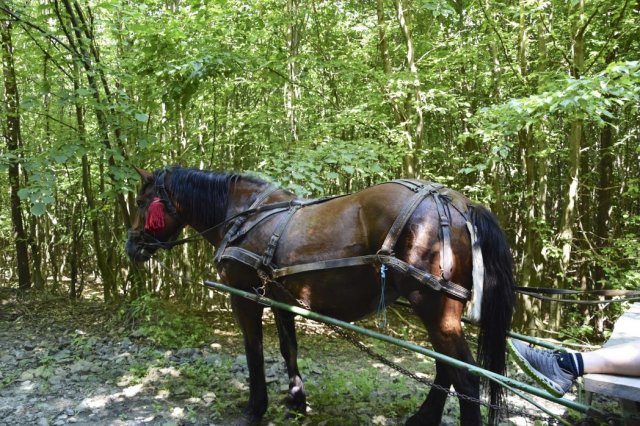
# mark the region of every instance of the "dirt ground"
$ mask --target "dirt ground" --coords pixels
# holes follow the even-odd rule
[[[99,302],[69,302],[60,298],[17,302],[6,298],[0,303],[0,425],[228,425],[236,423],[248,395],[246,363],[239,335],[229,313],[212,316],[210,340],[193,347],[160,347],[137,329],[120,324],[115,310]],[[267,314],[265,318],[265,369],[269,389],[270,407],[263,421],[263,425],[391,425],[402,424],[419,406],[428,392],[424,386],[402,376],[368,357],[318,324],[304,321],[299,322],[300,363],[308,397],[309,408],[306,416],[293,420],[287,417],[281,403],[288,387],[285,369],[278,352],[275,327]],[[429,378],[434,372],[433,362],[421,356],[374,342],[366,342],[393,360]],[[458,424],[457,400],[449,397],[442,425]],[[524,408],[534,415],[545,415],[515,396],[510,396],[508,404],[519,410]],[[503,424],[534,424],[533,420],[511,415]],[[540,401],[561,416],[564,408]],[[517,368],[511,367],[510,374],[523,379]],[[608,401],[603,402],[610,409],[618,409]],[[392,329],[403,329],[400,324]]]

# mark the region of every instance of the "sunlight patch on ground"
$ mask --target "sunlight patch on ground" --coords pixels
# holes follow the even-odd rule
[[[180,419],[184,418],[185,414],[185,412],[183,408],[179,407],[174,407],[171,412],[170,416],[176,419]]]
[[[19,386],[19,392],[28,394],[33,392],[36,388],[37,387],[35,383],[27,380],[27,381],[22,382]]]
[[[123,376],[118,383],[119,386],[123,387],[122,391],[109,394],[102,393],[83,399],[77,407],[77,411],[89,410],[93,411],[103,409],[115,402],[122,402],[126,400],[135,398],[144,391],[146,386],[166,376],[173,377],[180,377],[180,372],[173,367],[159,368],[149,368],[149,372],[141,379],[130,375]],[[155,398],[165,400],[170,396],[170,392],[166,390],[159,390]],[[179,418],[183,417],[185,413],[178,413],[174,410],[171,414],[172,417]],[[139,383],[132,384],[134,381]]]
[[[130,386],[124,389],[122,393],[124,396],[129,398],[133,397],[139,393],[143,390],[143,386],[142,384],[138,384],[136,385]]]
[[[374,425],[386,425],[388,420],[385,416],[381,415],[378,415],[374,417],[372,421]]]

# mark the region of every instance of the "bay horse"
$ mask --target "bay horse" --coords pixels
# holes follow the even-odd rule
[[[266,291],[269,297],[293,304],[298,301],[310,310],[345,321],[354,321],[376,312],[382,299],[386,305],[403,296],[425,326],[434,350],[469,363],[475,363],[461,327],[461,317],[475,281],[474,295],[480,295],[478,357],[483,367],[500,374],[505,372],[506,335],[510,327],[514,304],[514,284],[512,259],[505,235],[492,213],[453,190],[423,181],[399,180],[370,187],[354,194],[319,200],[303,200],[256,177],[243,174],[203,171],[175,166],[150,172],[136,168],[143,181],[136,200],[138,210],[126,244],[127,255],[135,262],[146,262],[160,248],[171,249],[183,228],[190,226],[217,248],[215,259],[218,272],[226,284],[249,292]],[[267,409],[267,391],[264,369],[262,317],[263,306],[242,297],[231,295],[232,310],[242,332],[249,372],[249,400],[241,418],[245,424],[258,424]],[[297,364],[297,344],[293,314],[273,309],[280,346],[289,377],[289,390],[285,403],[288,409],[304,413],[307,407],[304,385]],[[470,372],[436,361],[435,383],[447,389],[452,386],[460,395],[480,398],[480,379]],[[417,412],[407,420],[406,425],[439,425],[448,393],[433,387]],[[481,425],[480,405],[459,396],[461,425]],[[500,404],[503,392],[499,385],[489,382],[490,403]],[[490,410],[490,421],[496,420],[494,410]]]

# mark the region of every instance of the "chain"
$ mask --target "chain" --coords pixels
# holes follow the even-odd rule
[[[450,396],[495,410],[497,412],[503,412],[522,417],[527,418],[534,421],[539,420],[543,421],[547,424],[559,424],[556,419],[549,417],[535,415],[523,410],[514,410],[498,405],[487,402],[474,397],[459,393],[420,376],[381,355],[365,345],[345,330],[333,324],[325,324],[332,330],[341,337],[369,356],[403,375],[412,379],[415,381],[445,393]]]
[[[325,323],[328,327],[338,335],[372,358],[405,376],[410,378],[417,382],[445,393],[450,396],[455,397],[465,401],[479,405],[484,406],[497,412],[504,412],[513,415],[515,415],[535,421],[539,420],[551,425],[554,424],[560,424],[557,419],[549,416],[539,416],[523,410],[514,410],[498,405],[490,403],[474,397],[459,393],[420,376],[381,355],[365,345],[350,333],[338,326],[330,323]],[[271,278],[266,272],[259,270],[258,274],[262,282],[262,286],[255,291],[263,296],[267,293],[269,284],[274,284],[288,296],[297,302],[300,307],[312,311],[311,307],[304,300],[296,299],[290,291],[280,282]]]
[[[498,412],[503,412],[529,419],[533,421],[539,420],[545,422],[550,425],[556,424],[560,424],[555,418],[535,415],[523,410],[514,410],[494,404],[466,395],[457,392],[439,385],[432,381],[419,376],[398,364],[386,358],[382,355],[372,350],[361,342],[351,334],[340,327],[333,324],[325,323],[328,327],[338,335],[372,358],[405,376],[410,378],[417,382],[445,393],[450,396],[492,409]],[[296,299],[293,295],[283,284],[269,276],[264,270],[258,269],[258,275],[262,283],[262,285],[254,290],[258,295],[264,297],[268,291],[269,284],[274,284],[288,296],[297,302],[300,307],[311,311],[310,306],[302,300]],[[161,262],[157,262],[166,270],[177,277],[185,279],[176,273]]]

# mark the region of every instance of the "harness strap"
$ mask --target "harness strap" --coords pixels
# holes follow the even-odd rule
[[[393,223],[378,254],[326,260],[278,268],[272,261],[280,240],[293,216],[301,207],[326,201],[331,198],[305,202],[293,201],[269,204],[264,206],[259,206],[269,195],[264,193],[259,196],[246,213],[252,214],[271,209],[273,214],[287,212],[279,220],[271,236],[268,244],[262,256],[240,247],[227,245],[245,235],[253,226],[243,232],[239,232],[249,214],[241,214],[233,218],[232,226],[226,234],[216,254],[216,262],[227,259],[238,261],[258,271],[264,271],[264,267],[268,267],[272,280],[299,273],[355,266],[379,264],[389,267],[412,278],[436,291],[442,291],[454,297],[467,301],[471,294],[469,290],[449,280],[452,267],[452,257],[450,238],[450,212],[447,206],[448,197],[442,195],[438,192],[444,185],[405,179],[399,179],[390,182],[404,186],[415,193],[409,202],[405,204]],[[404,227],[420,203],[429,195],[433,196],[438,212],[441,228],[441,270],[443,275],[439,278],[430,273],[415,267],[393,256],[393,249]]]
[[[472,299],[468,306],[468,316],[472,322],[479,323],[481,318],[481,304],[484,288],[484,271],[485,271],[482,251],[478,239],[476,226],[471,222],[467,220],[466,225],[469,233],[472,250],[472,274],[473,286]]]
[[[214,257],[214,262],[219,262],[227,246],[232,241],[230,240],[235,239],[239,230],[246,221],[248,217],[246,214],[235,218],[221,242]],[[272,194],[278,190],[279,188],[271,187],[260,193],[256,198],[249,208],[249,210],[255,209],[259,206]]]
[[[289,266],[275,269],[272,272],[272,277],[276,279],[296,274],[321,270],[376,264],[383,264],[397,271],[410,276],[425,285],[436,291],[443,291],[455,297],[465,300],[470,297],[470,291],[459,285],[444,279],[439,279],[430,273],[417,268],[391,255],[379,254],[361,256],[337,259],[333,259]]]
[[[272,234],[266,249],[262,257],[262,265],[266,266],[270,265],[280,240],[280,239],[293,216],[301,207],[301,205],[294,205],[287,211],[285,215],[281,217],[273,233]]]
[[[418,181],[420,180],[410,179],[401,178],[399,179],[395,179],[389,182],[390,183],[400,184],[401,185],[415,192],[419,192],[417,191],[424,186],[424,182]]]
[[[453,256],[451,248],[450,227],[450,211],[446,206],[447,204],[443,202],[443,196],[440,194],[433,194],[440,221],[440,234],[441,238],[440,259],[440,266],[442,275],[444,279],[448,280],[450,279],[453,266]]]
[[[285,267],[277,268],[272,272],[273,278],[280,278],[291,275],[296,274],[324,269],[331,269],[372,264],[378,262],[381,258],[389,256],[379,255],[366,255],[362,256],[352,257],[347,258],[333,259],[302,264],[298,264]]]
[[[255,222],[243,227],[234,234],[230,238],[228,243],[231,244],[243,238],[251,231],[257,226],[272,216],[283,212],[289,210],[289,207],[267,211],[262,213],[262,216],[255,220]]]
[[[250,251],[240,247],[233,246],[226,248],[224,253],[220,256],[220,260],[226,260],[226,259],[238,261],[256,270],[262,269],[262,257]]]
[[[428,195],[436,191],[443,186],[430,183],[425,184],[417,183],[413,181],[399,180],[395,180],[391,182],[400,184],[416,192],[409,202],[404,205],[401,211],[392,225],[378,253],[385,254],[392,254],[398,239],[407,222],[418,206],[424,199]]]

